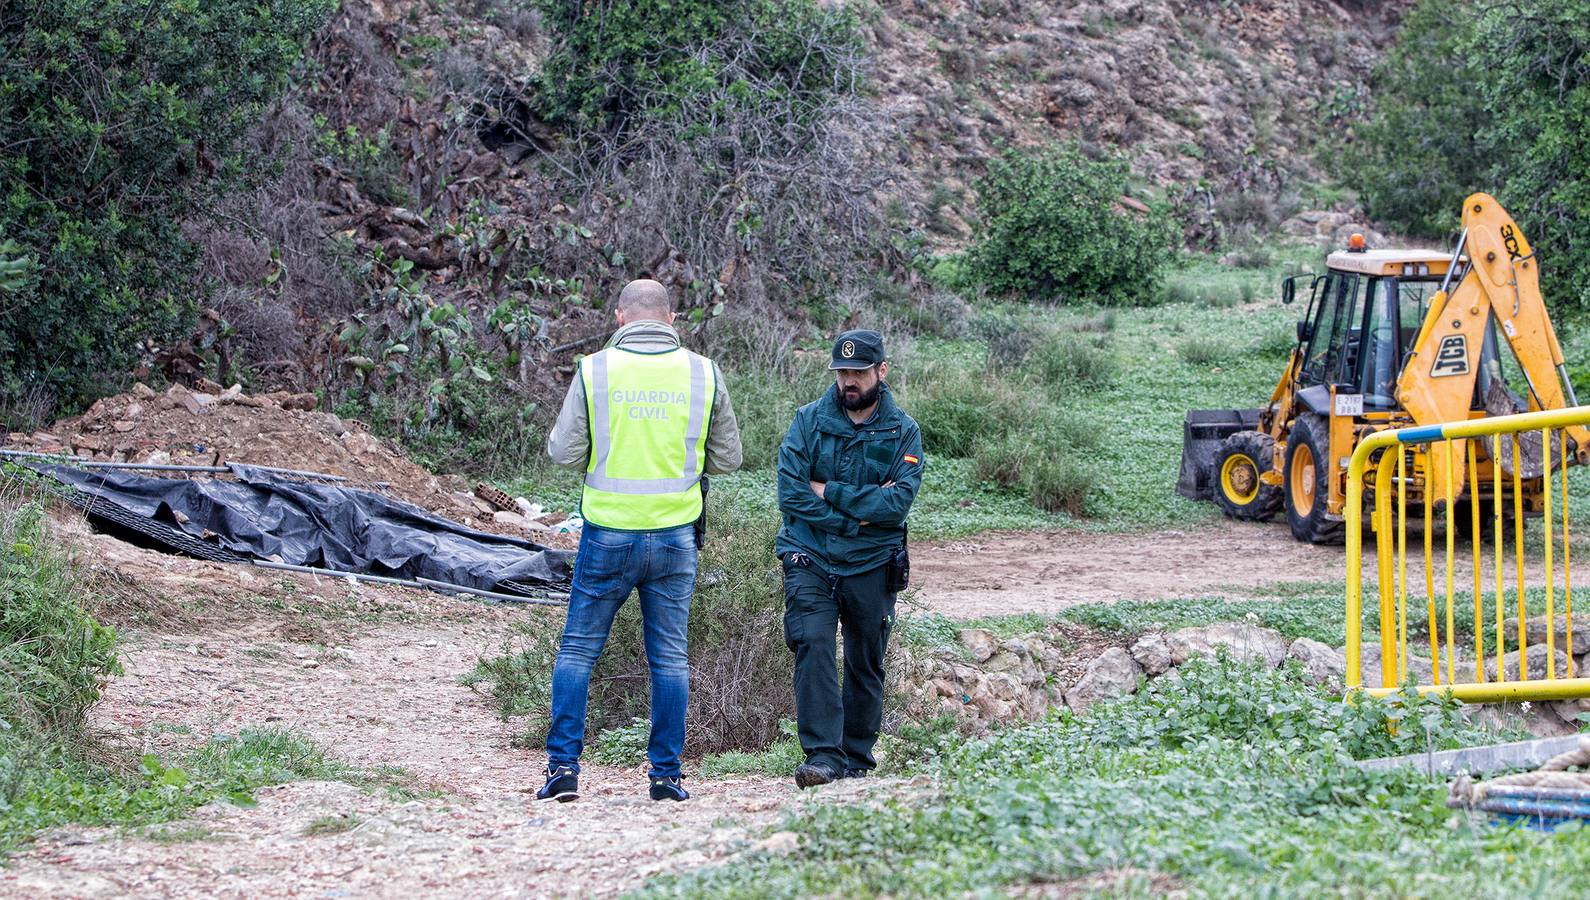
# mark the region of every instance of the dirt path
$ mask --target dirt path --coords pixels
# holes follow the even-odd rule
[[[1190,530],[1137,533],[1052,532],[987,534],[964,540],[912,545],[912,581],[919,586],[916,599],[928,609],[959,619],[1033,612],[1055,612],[1084,603],[1120,600],[1247,596],[1257,589],[1299,582],[1342,582],[1345,575],[1345,550],[1340,546],[1307,545],[1294,540],[1284,524],[1221,521]],[[1421,535],[1409,534],[1409,574],[1415,590],[1422,590]],[[1473,579],[1468,546],[1459,542],[1455,578],[1459,592]],[[1444,539],[1438,535],[1434,561],[1438,590],[1444,587]],[[1525,563],[1528,584],[1543,585],[1544,569],[1538,558]],[[1574,586],[1590,585],[1590,566],[1580,565],[1574,570]],[[1481,574],[1494,583],[1488,548]],[[1574,542],[1576,558],[1590,560],[1590,550]],[[1373,574],[1373,543],[1369,543],[1365,567]]]
[[[44,836],[0,872],[0,895],[23,897],[223,897],[608,896],[634,887],[653,873],[703,865],[755,841],[781,810],[801,800],[788,782],[754,778],[691,782],[694,799],[684,804],[655,804],[644,796],[644,771],[592,766],[582,776],[583,799],[573,804],[536,804],[527,792],[539,786],[544,757],[509,745],[516,726],[499,721],[488,704],[457,681],[481,653],[495,650],[515,611],[472,606],[480,613],[469,619],[416,624],[362,626],[331,647],[280,639],[269,629],[133,636],[126,657],[126,674],[111,682],[94,722],[114,733],[153,734],[146,747],[157,749],[251,726],[284,726],[308,734],[335,757],[366,769],[398,765],[436,792],[407,802],[338,782],[306,781],[261,790],[254,809],[215,803],[164,830],[193,838],[173,842],[110,829],[64,829]],[[309,824],[329,816],[350,816],[358,824],[338,834],[306,836]],[[817,803],[853,795],[859,789],[848,783],[818,792]],[[460,602],[436,597],[438,607]]]

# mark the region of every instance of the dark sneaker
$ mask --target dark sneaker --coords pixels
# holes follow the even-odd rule
[[[682,801],[689,799],[690,795],[683,787],[680,778],[676,776],[670,778],[652,777],[650,781],[650,798],[655,801],[667,800]]]
[[[797,787],[804,789],[830,783],[841,776],[826,764],[809,762],[797,767],[794,774]]]
[[[549,765],[545,785],[535,794],[538,800],[552,799],[561,802],[568,802],[579,798],[577,775],[570,766],[559,766],[555,770]]]

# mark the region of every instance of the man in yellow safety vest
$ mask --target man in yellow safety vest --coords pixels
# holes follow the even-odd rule
[[[589,679],[619,609],[633,590],[638,591],[651,681],[650,795],[653,800],[686,800],[689,796],[679,780],[688,692],[687,625],[699,550],[695,526],[703,511],[702,475],[732,472],[742,462],[738,427],[721,374],[713,361],[682,348],[673,323],[673,305],[665,286],[653,280],[636,280],[621,290],[615,313],[619,327],[604,349],[581,360],[546,446],[555,463],[585,469],[581,513],[585,521],[575,565],[566,623],[553,671],[546,782],[536,797],[567,802],[578,798],[579,759],[583,747]]]

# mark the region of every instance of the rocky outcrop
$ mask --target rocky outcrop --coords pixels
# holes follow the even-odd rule
[[[1195,655],[1215,655],[1223,648],[1233,660],[1245,662],[1256,661],[1276,668],[1288,655],[1288,640],[1277,631],[1248,623],[1226,622],[1197,627],[1184,628],[1167,635],[1172,664],[1179,666]]]
[[[1071,689],[1064,694],[1065,704],[1074,711],[1082,711],[1098,701],[1134,693],[1144,672],[1128,650],[1117,647],[1106,651],[1089,665],[1081,680]]]
[[[1131,645],[1130,652],[1133,658],[1147,675],[1152,676],[1162,675],[1174,666],[1171,648],[1163,633],[1154,632],[1142,636]]]
[[[1081,628],[1078,635],[1038,632],[1005,639],[986,629],[968,628],[957,632],[957,647],[913,662],[902,670],[890,669],[899,687],[930,714],[950,713],[963,721],[968,729],[977,733],[1003,723],[1038,720],[1060,706],[1079,713],[1099,702],[1134,694],[1146,680],[1175,676],[1178,667],[1197,657],[1223,654],[1234,660],[1272,667],[1295,662],[1309,681],[1333,693],[1345,689],[1346,651],[1306,637],[1289,640],[1277,631],[1249,622],[1227,622],[1140,635],[1127,645],[1101,646],[1098,635]],[[1589,699],[1467,708],[1467,714],[1483,723],[1519,727],[1541,736],[1568,733],[1582,726],[1579,716],[1590,714]],[[1360,645],[1360,677],[1365,688],[1382,687],[1381,644],[1371,641]],[[1431,658],[1416,652],[1422,645],[1411,641],[1406,660],[1407,675],[1421,684],[1433,681]],[[1471,682],[1476,680],[1475,665],[1460,654],[1449,675],[1443,659],[1439,681]],[[1532,680],[1545,678],[1547,653],[1544,645],[1529,646],[1527,674]],[[1503,656],[1506,679],[1518,681],[1519,653],[1515,650]],[[1569,656],[1559,648],[1556,652],[1557,677],[1568,673]],[[1544,619],[1529,633],[1545,639]],[[1488,658],[1487,677],[1495,679],[1495,660]],[[1580,672],[1590,668],[1590,658],[1576,660]],[[1586,627],[1583,646],[1590,650],[1590,627]],[[1077,643],[1093,648],[1079,654]]]
[[[1340,688],[1344,680],[1346,668],[1345,653],[1313,639],[1299,638],[1292,642],[1287,654],[1288,658],[1297,660],[1302,666],[1309,680],[1315,684],[1331,688]]]

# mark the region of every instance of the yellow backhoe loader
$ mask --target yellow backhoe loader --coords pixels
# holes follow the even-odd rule
[[[1518,226],[1495,199],[1481,192],[1464,201],[1461,236],[1452,255],[1414,250],[1365,250],[1362,236],[1354,235],[1347,250],[1329,254],[1324,275],[1291,277],[1282,283],[1282,302],[1292,304],[1305,280],[1310,299],[1285,373],[1263,409],[1191,410],[1186,417],[1178,492],[1193,499],[1213,499],[1232,519],[1267,520],[1283,510],[1296,539],[1324,543],[1341,535],[1348,462],[1359,441],[1378,430],[1577,405],[1557,337],[1539,290],[1537,259]],[[1413,454],[1408,507],[1420,509],[1425,491],[1444,509],[1447,450],[1439,443]],[[1541,510],[1544,475],[1538,434],[1532,453],[1525,444],[1520,473],[1525,515]],[[1482,502],[1490,502],[1493,464],[1512,476],[1511,452],[1494,462],[1482,450],[1477,457]],[[1572,463],[1590,462],[1590,430],[1564,428]],[[1463,452],[1452,460],[1456,503],[1468,503]],[[1501,481],[1511,510],[1512,477]]]

